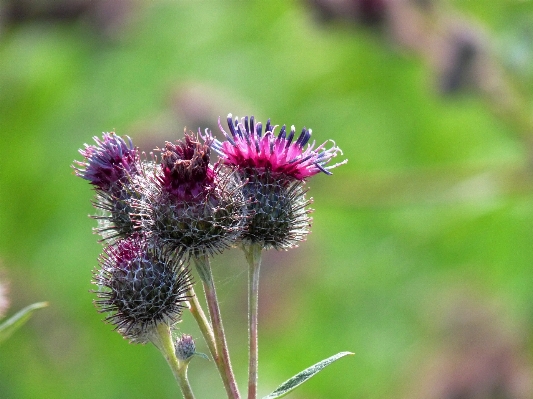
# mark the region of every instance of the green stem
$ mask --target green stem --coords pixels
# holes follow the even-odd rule
[[[188,362],[180,362],[175,355],[175,350],[169,326],[163,323],[161,323],[156,327],[151,339],[153,344],[159,349],[169,365],[173,373],[175,378],[179,385],[183,395],[184,399],[195,399],[195,398],[187,378],[187,370]]]
[[[216,354],[215,361],[227,392],[228,398],[236,399],[240,399],[240,395],[238,389],[232,369],[226,340],[223,327],[220,310],[217,297],[209,259],[207,255],[201,255],[193,258],[196,267],[202,281],[213,329],[216,347]]]
[[[191,286],[189,290],[189,297],[190,295],[189,303],[190,307],[189,309],[191,313],[195,319],[206,342],[212,356],[216,364],[218,358],[214,334],[211,326],[201,306],[192,286]]]
[[[248,299],[249,315],[248,319],[249,323],[249,368],[248,391],[248,399],[256,399],[257,393],[258,369],[258,300],[259,286],[260,268],[262,256],[262,246],[255,244],[248,246],[243,246],[246,258],[249,264],[248,295]]]

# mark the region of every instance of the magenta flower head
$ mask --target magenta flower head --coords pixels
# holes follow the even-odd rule
[[[184,201],[193,201],[198,198],[202,198],[213,188],[215,175],[213,167],[210,163],[210,147],[191,135],[185,133],[185,137],[183,141],[179,141],[175,144],[166,141],[165,149],[161,151],[162,160],[161,165],[162,175],[158,176],[160,182],[163,190],[167,192],[175,198]]]
[[[112,242],[116,239],[126,237],[133,234],[135,226],[132,217],[133,211],[129,203],[132,197],[137,196],[131,184],[133,177],[138,175],[140,170],[140,162],[138,150],[132,143],[130,138],[126,136],[127,141],[113,133],[104,133],[102,139],[94,137],[96,145],[89,145],[85,144],[85,148],[78,151],[85,157],[84,162],[76,161],[74,167],[77,176],[89,181],[96,189],[96,199],[92,204],[102,212],[94,217],[99,223],[99,227],[94,230],[102,236],[105,241]]]
[[[298,138],[295,140],[295,129],[294,125],[288,133],[284,124],[276,137],[275,132],[277,126],[271,125],[270,118],[267,122],[264,135],[262,132],[262,123],[256,123],[254,117],[243,117],[240,122],[237,117],[234,122],[230,113],[227,119],[228,126],[231,134],[227,133],[220,124],[219,119],[219,126],[228,141],[220,142],[214,138],[212,146],[221,157],[224,164],[233,166],[249,174],[267,172],[274,176],[281,176],[301,180],[306,179],[320,172],[330,175],[330,170],[347,162],[346,160],[338,164],[327,166],[330,160],[343,152],[334,144],[331,148],[326,149],[327,141],[315,148],[315,143],[308,144],[312,133],[310,129],[303,128]]]
[[[104,320],[112,324],[118,332],[131,342],[140,343],[148,342],[154,330],[161,322],[171,326],[178,322],[188,299],[188,290],[191,284],[188,270],[182,267],[179,258],[167,254],[143,238],[134,235],[127,239],[118,241],[115,245],[106,247],[99,260],[100,268],[94,271],[93,283],[100,288],[95,292],[99,298],[94,302],[100,312],[109,314]]]
[[[218,124],[227,141],[221,142],[213,138],[208,131],[206,135],[212,140],[211,147],[220,155],[222,163],[233,168],[244,182],[243,193],[248,202],[249,217],[247,227],[242,237],[244,244],[258,244],[265,248],[287,249],[296,245],[307,236],[311,223],[309,201],[305,196],[306,190],[303,186],[306,179],[320,172],[330,175],[332,169],[348,161],[329,166],[330,160],[343,152],[333,143],[330,148],[326,148],[328,141],[316,147],[314,142],[310,144],[311,130],[304,127],[297,139],[293,125],[288,133],[284,124],[276,137],[275,133],[276,127],[268,120],[263,135],[263,125],[252,117],[233,120],[230,113],[227,119],[229,134]]]
[[[125,182],[128,176],[137,174],[139,157],[137,148],[134,147],[129,137],[127,137],[128,143],[123,139],[113,133],[104,133],[101,141],[97,136],[93,137],[97,145],[89,145],[85,144],[85,148],[79,150],[80,154],[85,158],[84,162],[74,161],[81,168],[75,167],[76,174],[82,178],[89,181],[96,188],[103,191],[108,191],[120,188]]]
[[[246,214],[246,209],[240,183],[230,171],[220,165],[210,165],[210,147],[201,137],[186,134],[184,139],[173,143],[167,142],[164,149],[159,150],[161,154],[161,163],[143,164],[146,178],[140,179],[140,201],[133,201],[139,210],[140,220],[140,228],[147,236],[155,238],[173,250],[190,255],[213,254],[233,245],[242,230]]]

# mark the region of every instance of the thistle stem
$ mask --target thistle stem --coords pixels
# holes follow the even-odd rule
[[[249,331],[249,368],[248,391],[248,399],[256,399],[257,393],[258,369],[258,300],[259,286],[260,268],[262,257],[262,247],[257,244],[242,247],[249,265],[248,283]]]
[[[187,370],[188,362],[182,362],[178,360],[175,354],[175,350],[169,326],[163,323],[157,325],[151,340],[154,345],[158,348],[166,360],[172,371],[176,380],[178,383],[183,395],[184,399],[195,399],[195,398],[187,378]]]
[[[226,340],[223,327],[220,310],[218,302],[211,268],[209,259],[207,255],[201,255],[193,258],[197,270],[202,281],[213,329],[217,356],[214,358],[225,387],[228,397],[234,399],[240,399],[240,395],[238,389],[232,369]]]
[[[212,328],[201,306],[192,286],[191,286],[189,290],[189,297],[190,295],[189,304],[189,309],[191,313],[196,321],[205,340],[207,344],[211,354],[213,358],[218,365],[217,359],[219,359],[217,352],[215,338]]]

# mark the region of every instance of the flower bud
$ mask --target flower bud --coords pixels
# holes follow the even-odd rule
[[[196,348],[195,343],[191,335],[184,334],[176,341],[175,348],[175,352],[178,359],[182,361],[185,361],[192,357],[196,352]]]
[[[132,236],[104,249],[104,254],[99,258],[100,268],[95,270],[93,281],[99,288],[96,292],[98,299],[94,302],[101,313],[110,313],[104,320],[115,325],[115,329],[125,337],[133,342],[143,343],[149,341],[151,332],[158,324],[163,323],[171,326],[180,320],[181,314],[188,298],[187,293],[191,283],[188,270],[183,268],[179,259],[169,256],[150,244],[143,238],[136,236]]]

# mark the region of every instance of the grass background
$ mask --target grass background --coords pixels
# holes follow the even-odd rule
[[[503,345],[531,376],[533,311],[533,200],[529,175],[517,181],[508,178],[509,171],[529,169],[528,146],[474,92],[445,97],[439,92],[437,75],[415,54],[398,48],[372,29],[341,22],[319,23],[305,2],[267,1],[170,1],[137,4],[128,22],[103,32],[83,19],[75,21],[33,21],[6,27],[0,34],[0,260],[10,282],[11,313],[30,303],[47,300],[51,304],[0,347],[0,398],[114,398],[179,397],[172,375],[160,354],[151,346],[130,345],[101,320],[93,306],[90,279],[101,247],[92,233],[90,185],[74,176],[70,164],[81,157],[76,150],[106,130],[128,135],[146,151],[181,137],[184,128],[215,127],[218,116],[254,114],[258,119],[310,127],[317,142],[334,139],[350,162],[329,176],[315,176],[309,184],[315,207],[313,233],[297,250],[267,253],[263,262],[260,301],[260,394],[267,394],[288,377],[323,358],[347,349],[356,355],[339,361],[293,393],[291,398],[413,398],[431,374],[431,363],[459,351],[461,339],[479,344],[479,352]],[[473,0],[448,2],[446,7],[488,31],[492,50],[505,61],[508,49],[517,47],[524,63],[516,75],[530,105],[532,49],[516,39],[532,14],[531,1]],[[246,386],[246,263],[241,253],[233,249],[213,261],[234,366],[241,389]],[[213,364],[198,358],[190,367],[190,380],[198,398],[224,398]],[[180,329],[198,338],[198,350],[208,352],[190,316],[186,314]],[[450,370],[460,369],[468,360],[458,357]]]

